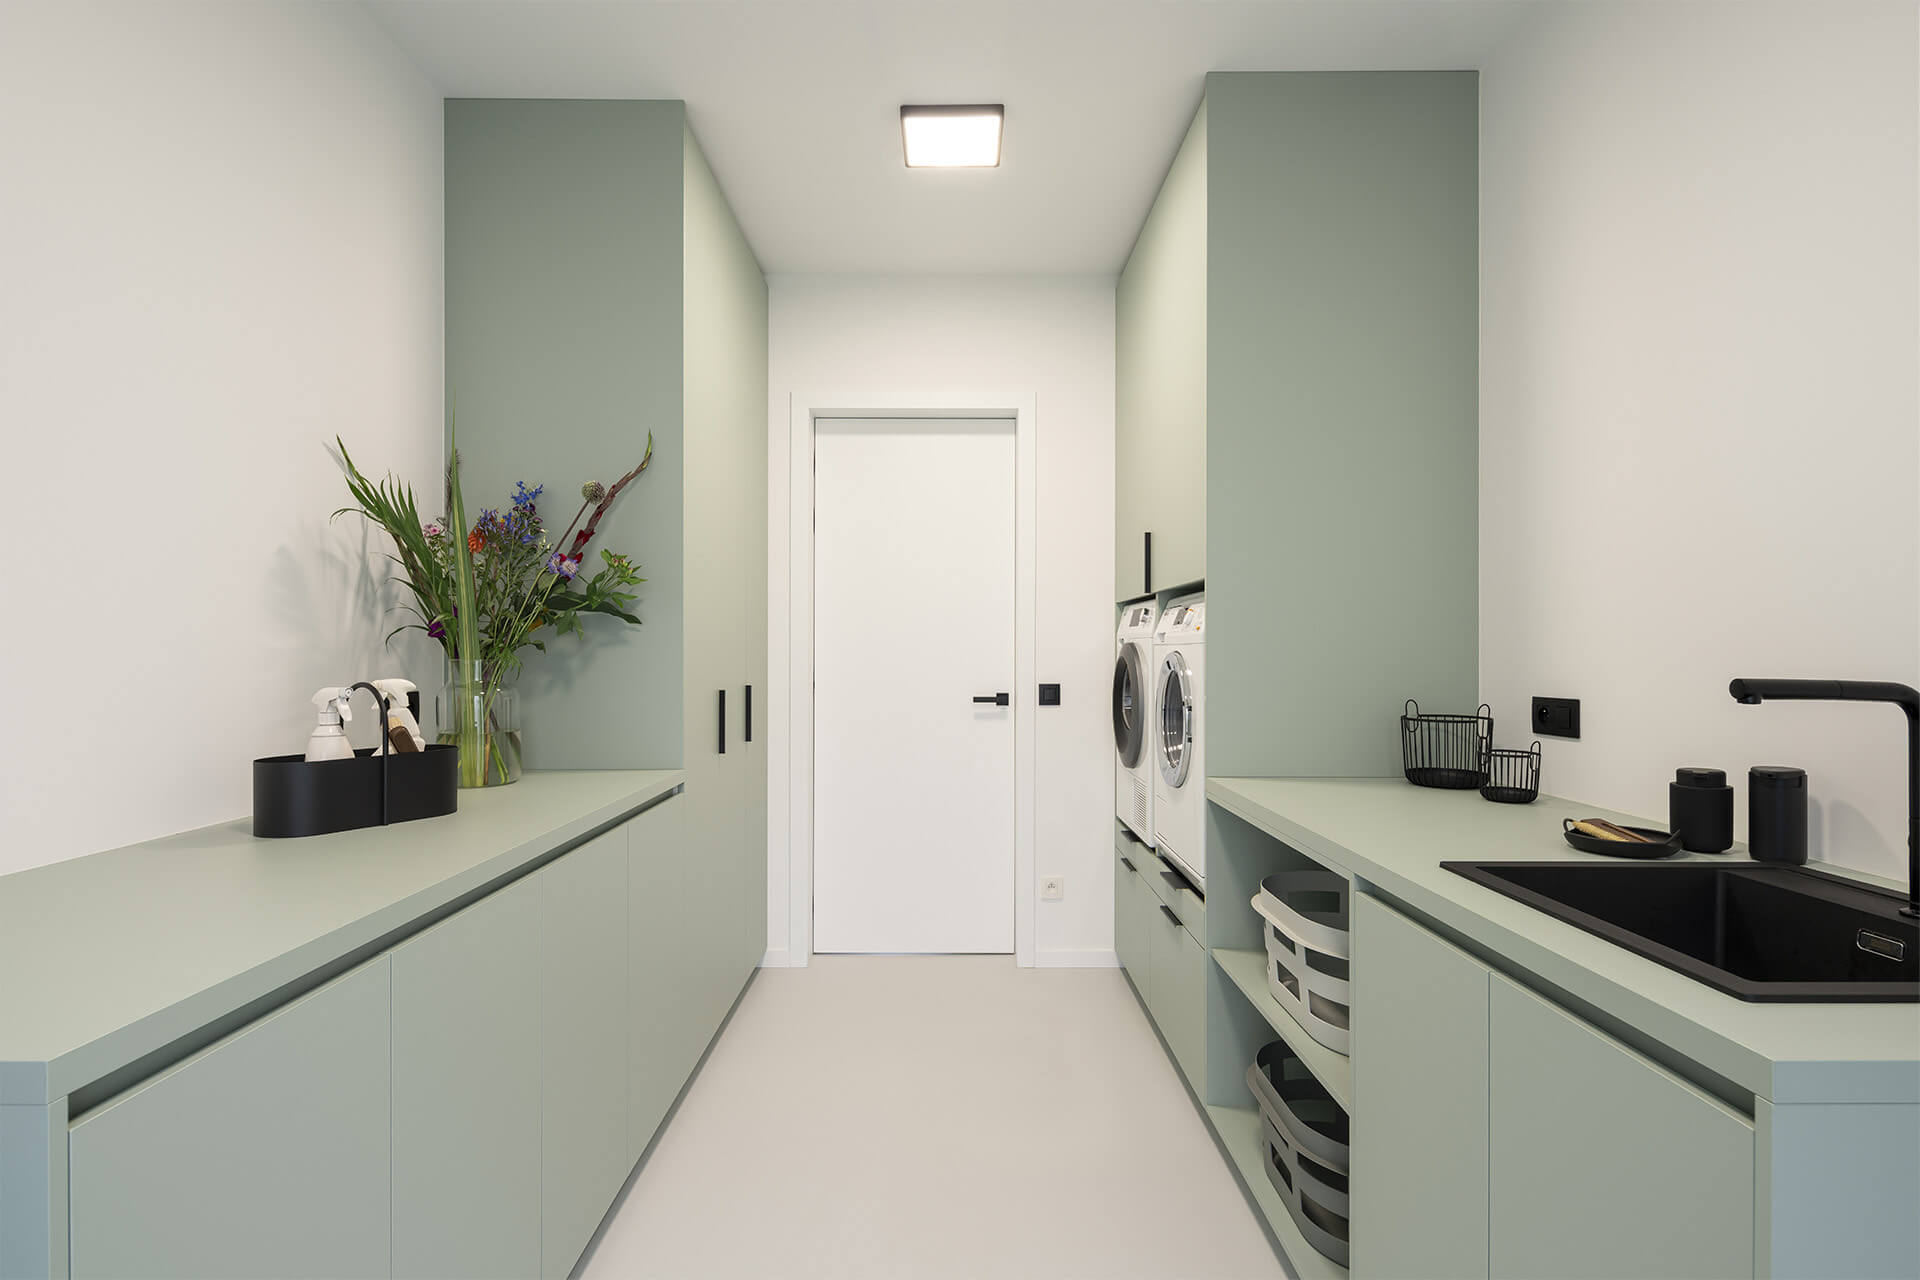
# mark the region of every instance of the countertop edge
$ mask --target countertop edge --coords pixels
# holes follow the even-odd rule
[[[42,1059],[0,1061],[0,1105],[46,1105],[236,1013],[375,942],[401,932],[463,896],[559,852],[682,788],[685,770],[661,770],[649,782],[406,897],[390,903],[320,937],[264,961],[90,1041]]]
[[[1476,912],[1472,906],[1412,882],[1389,867],[1281,814],[1232,786],[1236,779],[1207,779],[1207,799],[1252,826],[1351,877],[1362,880],[1504,959],[1516,972],[1571,995],[1776,1106],[1811,1104],[1878,1103],[1904,1105],[1920,1103],[1920,1069],[1908,1062],[1772,1059],[1584,964]],[[1542,916],[1542,930],[1575,928]]]

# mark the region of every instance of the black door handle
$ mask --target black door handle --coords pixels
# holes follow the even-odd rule
[[[725,754],[727,750],[726,729],[726,691],[722,688],[718,693],[718,754]]]
[[[752,730],[752,720],[753,692],[751,684],[744,686],[743,726],[744,730],[743,738],[745,742],[751,743],[753,739]]]
[[[1152,535],[1150,531],[1143,533],[1143,593],[1149,594],[1153,593],[1152,580]]]
[[[977,704],[990,704],[1004,707],[1010,705],[1010,692],[1000,692],[992,695],[974,696],[972,701]]]
[[[1162,903],[1158,909],[1175,925],[1183,927],[1182,921],[1172,909]]]

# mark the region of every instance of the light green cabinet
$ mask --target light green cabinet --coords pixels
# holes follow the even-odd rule
[[[400,1277],[529,1277],[540,1271],[542,1146],[541,1053],[541,882],[532,876],[489,895],[392,951],[393,1017],[393,1275]]]
[[[1118,960],[1144,998],[1149,989],[1149,958],[1150,916],[1157,906],[1157,899],[1144,883],[1140,851],[1116,850],[1114,863],[1115,943]]]
[[[1752,1121],[1650,1060],[1500,975],[1492,976],[1489,1029],[1489,1157],[1490,1275],[1515,1278],[1612,1277],[1685,1280],[1754,1275],[1755,1142]]]
[[[381,956],[239,1031],[74,1122],[69,1139],[71,1274],[76,1277],[373,1277],[391,1274],[390,958]]]
[[[1207,116],[1204,102],[1174,160],[1116,286],[1115,462],[1116,466],[1115,599],[1125,599],[1200,579],[1205,575],[1208,191]]]
[[[1189,1082],[1198,1090],[1204,1087],[1208,958],[1204,946],[1194,938],[1170,907],[1156,900],[1148,917],[1148,1006],[1154,1020]]]
[[[1478,961],[1369,895],[1353,898],[1352,945],[1352,1274],[1357,1277],[1438,1279],[1488,1276],[1488,1008],[1490,971]]]
[[[568,1275],[629,1173],[628,1089],[628,828],[624,826],[600,835],[537,872],[541,890],[542,1222],[542,1275]]]
[[[629,824],[628,862],[629,1158],[636,1161],[652,1139],[712,1034],[686,962],[698,944],[687,908],[694,872],[686,841],[687,797],[678,795],[641,814]]]

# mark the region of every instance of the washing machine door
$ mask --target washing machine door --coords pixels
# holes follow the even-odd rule
[[[1163,660],[1159,674],[1159,698],[1156,739],[1159,769],[1166,784],[1177,788],[1186,782],[1191,767],[1194,720],[1194,691],[1191,671],[1180,653],[1176,650]]]
[[[1149,694],[1140,644],[1126,643],[1120,649],[1113,676],[1112,709],[1115,749],[1121,765],[1129,769],[1137,767],[1145,750]]]

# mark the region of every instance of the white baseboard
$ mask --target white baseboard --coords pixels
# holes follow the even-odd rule
[[[1042,949],[1035,952],[1036,968],[1116,968],[1120,965],[1116,952],[1111,949]]]
[[[804,957],[797,962],[793,960],[788,948],[769,948],[764,955],[759,967],[766,968],[806,967]]]

